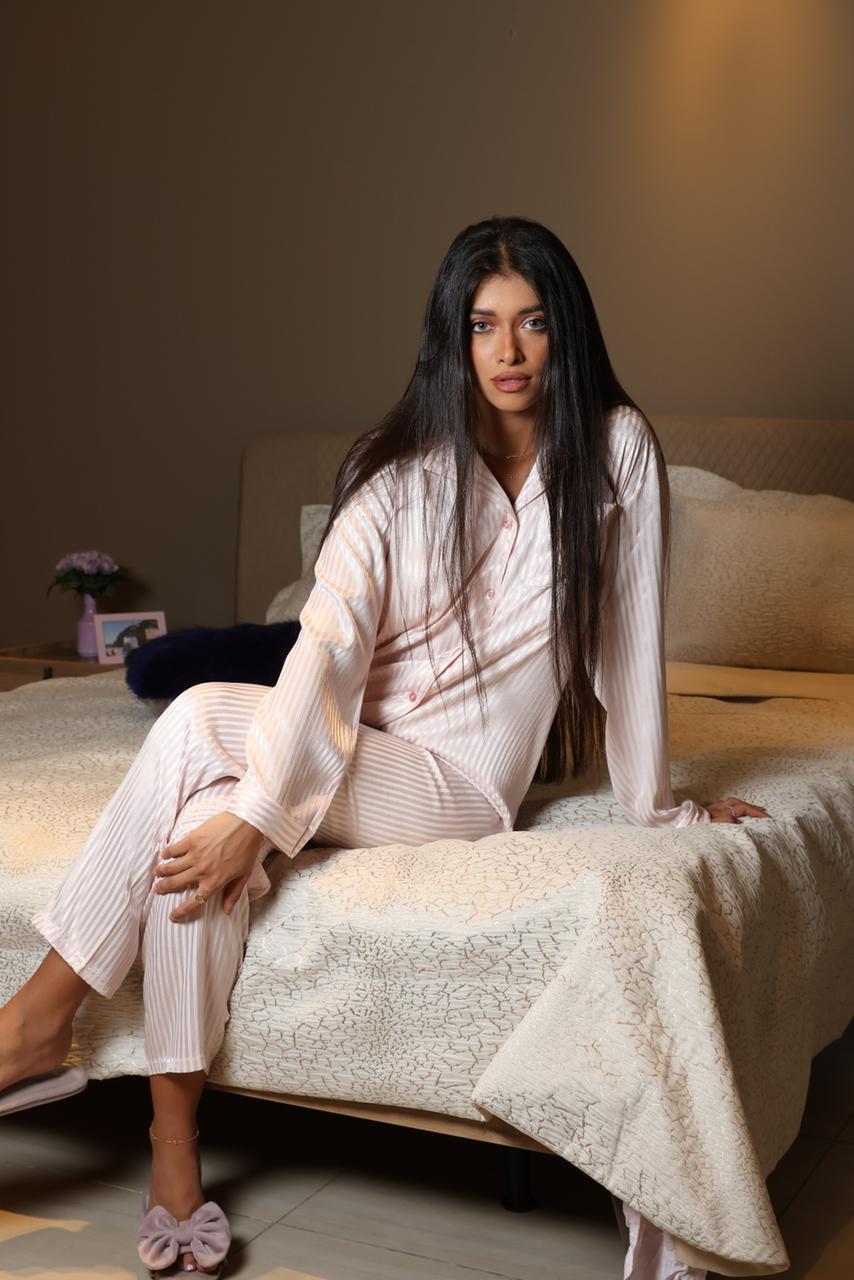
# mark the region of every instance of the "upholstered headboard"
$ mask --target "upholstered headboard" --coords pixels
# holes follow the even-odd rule
[[[301,575],[299,524],[302,504],[330,502],[335,476],[343,456],[359,432],[321,434],[297,431],[279,435],[255,437],[246,444],[242,462],[236,595],[236,621],[264,621],[266,609],[277,590]],[[804,493],[825,493],[854,500],[854,421],[731,418],[649,415],[669,465],[693,465],[724,476],[747,488],[784,489]]]

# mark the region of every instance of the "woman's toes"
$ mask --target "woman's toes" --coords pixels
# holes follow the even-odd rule
[[[201,1267],[196,1261],[192,1253],[182,1255],[181,1264],[182,1271],[194,1272],[201,1276],[207,1275],[213,1272],[209,1269]],[[214,1273],[218,1268],[213,1268]]]

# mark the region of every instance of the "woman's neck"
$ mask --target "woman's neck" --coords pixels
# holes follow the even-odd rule
[[[533,421],[524,420],[522,415],[500,415],[501,420],[480,418],[476,435],[478,450],[485,465],[495,478],[514,506],[516,500],[535,461],[536,451]]]
[[[532,450],[534,438],[534,415],[524,414],[506,414],[496,413],[480,413],[476,431],[477,441],[482,450],[498,460],[515,459],[525,456]]]

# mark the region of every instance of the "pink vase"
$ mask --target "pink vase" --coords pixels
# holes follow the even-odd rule
[[[84,604],[83,612],[77,624],[77,651],[80,657],[87,658],[94,658],[98,657],[96,633],[94,618],[96,611],[96,600],[91,594],[84,594],[83,598]]]

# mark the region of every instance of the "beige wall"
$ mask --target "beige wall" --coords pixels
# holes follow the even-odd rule
[[[0,645],[71,635],[76,602],[44,593],[55,560],[66,551],[97,545],[129,564],[146,586],[116,603],[163,607],[170,627],[231,622],[239,456],[248,435],[316,424],[317,430],[366,428],[398,397],[410,373],[425,295],[450,238],[467,223],[498,212],[540,218],[564,239],[588,280],[615,366],[635,398],[650,411],[854,417],[851,119],[854,115],[854,5],[845,0],[431,0],[164,2],[6,0],[2,8],[2,77],[8,112],[4,244],[9,254],[5,292],[2,502],[4,573]]]

